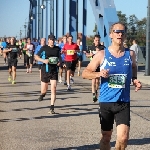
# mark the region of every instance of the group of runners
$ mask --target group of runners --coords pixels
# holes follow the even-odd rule
[[[50,109],[48,113],[55,114],[54,107],[56,99],[56,93],[57,79],[61,84],[62,80],[62,75],[63,69],[65,74],[64,77],[64,84],[67,85],[67,90],[70,91],[71,87],[70,83],[73,79],[73,78],[78,60],[80,65],[82,61],[82,53],[86,53],[84,54],[91,59],[91,60],[87,67],[83,69],[82,76],[85,79],[90,79],[92,82],[92,86],[93,102],[99,101],[99,115],[102,132],[101,130],[102,136],[100,140],[100,150],[111,150],[110,142],[113,129],[114,120],[115,118],[117,129],[117,138],[115,146],[116,150],[125,150],[127,146],[127,142],[129,137],[130,123],[130,87],[131,81],[135,87],[135,91],[140,90],[142,86],[140,81],[137,78],[137,72],[136,57],[135,52],[128,49],[123,46],[123,42],[125,39],[126,32],[126,28],[124,24],[118,22],[113,24],[110,28],[110,32],[111,44],[109,47],[105,47],[104,45],[100,44],[100,36],[95,34],[93,45],[89,51],[82,50],[80,43],[80,39],[77,40],[77,43],[74,43],[72,35],[67,36],[63,36],[62,41],[59,45],[55,44],[55,35],[48,35],[48,44],[46,44],[45,38],[41,38],[40,44],[36,48],[29,38],[23,49],[26,53],[26,61],[27,73],[32,73],[32,66],[34,59],[37,61],[40,72],[41,86],[41,94],[37,101],[42,101],[45,96],[47,92],[49,81],[51,88],[51,104]],[[9,82],[12,78],[12,84],[16,83],[15,82],[17,61],[17,54],[16,50],[19,46],[14,44],[14,38],[10,38],[10,42],[5,49],[3,46],[3,53],[7,54],[9,70]],[[80,66],[77,74],[80,75]],[[100,92],[98,96],[98,89],[100,89]],[[28,62],[30,59],[30,63]]]

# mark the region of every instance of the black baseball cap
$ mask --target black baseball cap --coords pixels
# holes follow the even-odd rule
[[[54,35],[50,35],[49,34],[48,39],[55,40],[55,36]]]

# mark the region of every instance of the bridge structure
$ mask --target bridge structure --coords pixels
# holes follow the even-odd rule
[[[29,15],[29,19],[27,29],[27,37],[39,39],[43,37],[44,34],[46,38],[47,38],[49,34],[54,34],[58,39],[58,32],[62,32],[62,35],[64,35],[68,32],[66,30],[67,22],[69,22],[69,31],[68,31],[73,37],[74,41],[76,41],[78,34],[78,19],[80,14],[81,16],[82,14],[82,46],[85,51],[86,47],[87,25],[87,17],[91,17],[87,15],[87,2],[88,0],[39,0],[29,0],[30,2]],[[101,41],[105,43],[105,46],[107,46],[111,43],[109,36],[109,28],[113,23],[118,21],[117,13],[116,10],[115,5],[113,0],[89,0],[93,11],[93,15],[91,14],[92,17],[95,17],[95,21],[98,28],[97,27],[97,32],[101,37]],[[58,22],[60,17],[62,18],[62,22]],[[83,8],[79,8],[79,6],[82,3]],[[80,10],[81,13],[79,14],[79,9],[83,10]],[[67,9],[68,4],[69,5],[69,9]],[[69,15],[69,17],[68,18],[65,16]],[[62,26],[62,28],[59,27]]]

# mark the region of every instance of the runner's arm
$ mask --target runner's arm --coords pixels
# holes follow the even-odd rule
[[[3,54],[4,53],[10,52],[10,49],[6,48],[3,50]]]
[[[35,49],[35,45],[31,43],[33,46],[33,50],[32,50],[34,53]]]
[[[89,52],[91,53],[84,53],[87,55],[85,56],[89,58],[93,56],[94,56],[93,53]]]
[[[9,46],[3,49],[3,53],[7,53],[11,51],[13,49],[9,47]]]
[[[34,55],[35,60],[39,61],[44,63],[44,59],[42,59],[42,57],[43,49],[41,48],[38,52],[38,53]]]
[[[132,78],[137,78],[137,69],[136,58],[135,51],[131,50],[130,49],[130,54],[132,61]]]
[[[34,55],[37,55],[39,49],[37,45],[37,48],[35,50]]]
[[[61,50],[61,54],[65,53],[66,49],[65,48],[65,44]]]
[[[60,65],[62,63],[61,50],[60,48],[59,59],[58,65]]]
[[[141,83],[137,78],[137,69],[136,60],[136,56],[134,51],[130,51],[130,55],[132,59],[132,80],[134,87],[135,85],[135,90],[136,92],[142,88],[142,84]]]
[[[95,72],[95,70],[96,70],[99,65],[100,67],[101,59],[99,59],[103,57],[103,56],[101,51],[97,53],[93,58],[86,68],[84,69],[82,73],[82,77],[88,79],[92,79],[100,77],[100,72]]]
[[[81,51],[80,50],[80,49],[78,45],[76,45],[76,50],[75,48],[76,53]]]

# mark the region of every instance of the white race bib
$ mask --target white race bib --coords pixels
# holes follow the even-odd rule
[[[98,51],[93,51],[91,52],[95,55],[97,52]]]
[[[125,83],[127,75],[125,74],[110,74],[109,76],[108,87],[113,88],[125,88]]]
[[[26,53],[30,58],[32,55],[32,51],[27,51]]]

